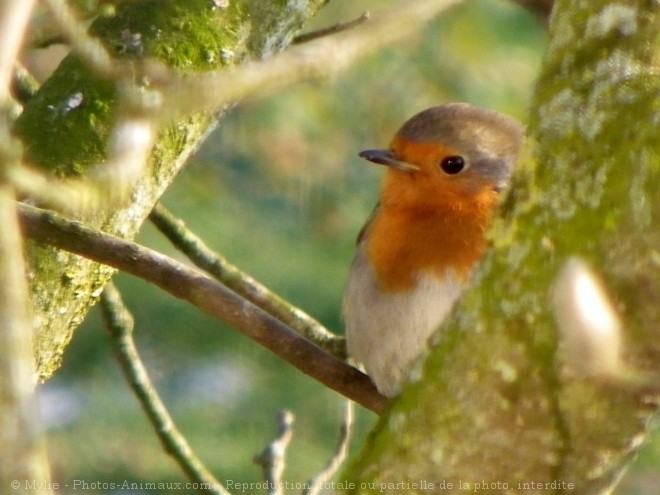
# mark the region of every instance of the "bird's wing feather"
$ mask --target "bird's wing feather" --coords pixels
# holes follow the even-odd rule
[[[362,227],[359,232],[356,241],[356,245],[358,245],[362,242],[369,227],[378,213],[380,209],[380,201],[375,206],[371,213]]]

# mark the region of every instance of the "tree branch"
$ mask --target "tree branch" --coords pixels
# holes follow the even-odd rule
[[[318,495],[324,489],[324,485],[328,482],[341,466],[346,459],[352,435],[354,415],[353,410],[353,404],[350,400],[345,402],[344,415],[340,430],[340,437],[334,454],[330,459],[324,469],[318,473],[305,484],[306,488],[303,490],[302,495]]]
[[[0,5],[0,319],[0,426],[0,485],[2,490],[28,491],[28,487],[24,486],[24,480],[36,481],[40,484],[49,485],[50,477],[34,392],[35,380],[35,370],[33,358],[32,321],[29,308],[29,293],[26,279],[22,240],[17,217],[15,191],[8,179],[9,172],[19,165],[21,158],[20,147],[10,133],[10,85],[14,67],[34,2],[30,0],[4,0]],[[52,493],[46,485],[40,493]]]
[[[191,481],[197,483],[200,492],[215,495],[231,495],[224,487],[210,472],[194,452],[183,435],[179,431],[151,381],[134,342],[133,335],[134,319],[124,305],[120,295],[114,284],[108,282],[101,296],[101,306],[106,326],[111,336],[116,355],[124,374],[152,425],[164,448],[175,460]]]
[[[281,479],[285,467],[286,455],[286,451],[293,435],[293,430],[294,414],[287,410],[283,410],[278,413],[277,418],[277,424],[278,430],[275,438],[266,446],[262,452],[253,457],[253,461],[262,468],[263,474],[263,478],[266,484],[266,495],[283,495]]]
[[[230,289],[279,320],[339,359],[346,360],[345,339],[332,333],[310,316],[288,302],[230,263],[225,258],[211,250],[203,241],[186,227],[184,222],[158,203],[152,211],[149,218],[164,235],[198,267],[208,273]]]
[[[149,281],[174,296],[187,301],[203,312],[232,326],[292,364],[301,371],[374,412],[380,413],[388,401],[377,392],[369,378],[358,370],[327,353],[268,314],[198,271],[152,250],[90,228],[78,222],[68,220],[54,213],[25,205],[19,205],[20,218],[25,234],[34,239],[108,265]]]
[[[89,35],[86,28],[79,22],[71,8],[62,0],[44,0],[55,22],[61,31],[61,35],[70,43],[78,54],[94,71],[97,75],[115,81],[127,76],[128,64],[122,63],[113,58],[98,39]]]
[[[330,38],[321,38],[291,48],[285,52],[269,59],[244,63],[238,68],[193,75],[175,76],[168,81],[163,80],[163,93],[168,105],[162,109],[161,115],[168,117],[188,115],[193,111],[219,108],[228,103],[256,95],[262,96],[296,82],[325,76],[344,70],[361,58],[381,47],[418,31],[421,25],[452,6],[459,4],[463,0],[418,0],[414,2],[400,2],[396,6],[374,14],[363,28],[341,33]]]
[[[302,34],[297,36],[293,39],[292,44],[299,44],[323,37],[339,33],[353,28],[369,20],[370,16],[370,12],[364,12],[358,17],[352,20],[336,24],[331,26],[307,33]]]
[[[0,46],[0,104],[4,105],[10,98],[10,83],[20,48],[34,3],[34,0],[8,0],[2,3],[0,10],[0,32],[3,37]]]
[[[15,62],[14,71],[12,77],[11,91],[16,100],[22,105],[26,104],[36,93],[39,87],[39,83],[28,70],[28,69],[19,62]]]
[[[107,159],[92,170],[85,179],[71,179],[59,180],[30,168],[16,166],[6,175],[20,197],[28,197],[34,202],[61,212],[76,215],[84,214],[89,215],[113,206],[119,206],[124,203],[146,167],[147,161],[155,138],[155,134],[152,123],[146,118],[136,115],[119,117],[112,132]]]

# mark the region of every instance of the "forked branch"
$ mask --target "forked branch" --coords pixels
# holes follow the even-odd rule
[[[282,323],[254,305],[200,272],[164,255],[139,245],[85,226],[79,222],[69,220],[57,214],[26,205],[19,205],[20,220],[25,234],[34,239],[124,271],[154,284],[174,296],[190,303],[203,312],[232,326],[287,361],[306,374],[376,413],[380,413],[387,402],[386,398],[379,394],[370,379],[362,372],[329,354]]]

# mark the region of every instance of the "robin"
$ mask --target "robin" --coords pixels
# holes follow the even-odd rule
[[[344,296],[343,307],[349,355],[363,365],[381,393],[390,397],[398,394],[402,383],[416,359],[426,351],[428,339],[444,320],[469,280],[470,274],[487,247],[485,234],[500,193],[507,184],[523,140],[524,128],[516,120],[496,112],[458,103],[453,103],[430,108],[414,116],[401,127],[392,140],[389,149],[364,150],[358,156],[387,167],[378,204],[359,234],[357,249]]]

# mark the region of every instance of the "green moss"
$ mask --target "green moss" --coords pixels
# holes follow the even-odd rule
[[[16,123],[15,131],[22,139],[29,162],[60,176],[82,175],[93,165],[102,161],[105,156],[108,137],[115,117],[116,95],[114,84],[95,76],[84,63],[74,56],[69,56],[35,96]],[[177,0],[153,1],[121,3],[114,16],[100,18],[92,25],[91,34],[103,40],[110,53],[119,58],[139,60],[152,56],[177,69],[187,71],[200,71],[211,70],[234,61],[237,57],[221,57],[221,50],[242,53],[240,27],[245,20],[240,7],[233,2],[227,10],[214,8],[212,3],[206,0],[192,0],[183,4]]]
[[[241,40],[242,24],[246,21],[241,6],[235,2],[230,2],[227,9],[214,8],[212,1],[204,0],[193,0],[183,3],[177,0],[153,0],[136,3],[123,4],[117,11],[116,16],[102,20],[94,25],[93,32],[103,39],[112,51],[123,57],[133,57],[148,54],[157,58],[174,68],[187,71],[200,71],[218,68],[226,60],[219,56],[222,49],[238,45]]]
[[[58,70],[42,87],[32,100],[16,123],[15,131],[22,138],[28,162],[48,170],[59,176],[81,174],[86,168],[87,164],[99,162],[104,156],[106,139],[112,117],[111,110],[114,94],[112,85],[91,76],[88,71],[76,57],[69,56],[63,62]]]

